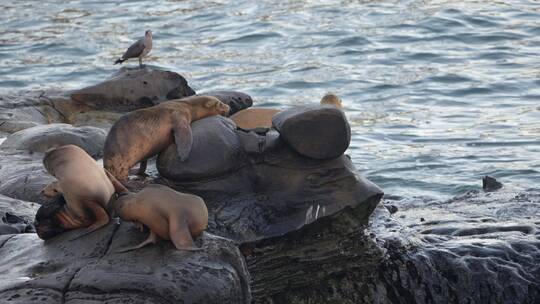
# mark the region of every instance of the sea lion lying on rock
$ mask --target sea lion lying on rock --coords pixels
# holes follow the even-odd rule
[[[271,108],[249,108],[240,111],[236,113],[230,117],[236,124],[239,127],[243,129],[268,128],[272,127],[272,117],[278,113],[282,110]],[[340,98],[336,95],[332,93],[328,93],[321,99],[320,104],[323,105],[332,105],[342,110],[342,102]]]
[[[122,116],[112,127],[106,139],[104,149],[104,167],[114,176],[121,181],[127,181],[130,167],[140,162],[139,174],[144,174],[146,167],[146,160],[175,142],[180,159],[184,160],[188,158],[193,140],[190,126],[191,122],[213,115],[226,115],[230,107],[212,96],[193,96],[182,99],[167,101],[153,107],[137,110]]]
[[[106,206],[114,194],[114,187],[105,173],[103,168],[80,147],[73,145],[66,145],[46,152],[43,162],[45,169],[58,180],[53,186],[47,187],[63,193],[55,199],[45,203],[38,209],[35,219],[35,225],[38,236],[43,239],[48,239],[66,230],[87,228],[74,238],[85,235],[102,227],[109,222],[109,217],[106,211]]]
[[[130,193],[113,175],[109,175],[119,195],[118,199],[113,202],[112,206],[117,214],[124,220],[136,222],[142,231],[142,225],[146,226],[150,229],[150,233],[147,239],[138,245],[119,250],[118,252],[125,252],[143,247],[148,244],[157,242],[158,237],[167,240],[171,240],[178,250],[198,250],[194,246],[193,238],[201,235],[208,225],[208,211],[204,201],[201,197],[195,195],[178,192],[166,186],[157,184],[150,184],[137,193]]]

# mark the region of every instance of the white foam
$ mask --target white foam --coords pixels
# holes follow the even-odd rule
[[[8,138],[6,137],[2,138],[0,138],[0,145]]]

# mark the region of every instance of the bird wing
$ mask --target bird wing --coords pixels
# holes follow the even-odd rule
[[[123,55],[121,59],[126,59],[130,58],[139,57],[143,52],[145,48],[145,43],[144,38],[142,38],[137,41],[130,46]]]

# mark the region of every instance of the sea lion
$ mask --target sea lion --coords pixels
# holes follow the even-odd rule
[[[167,240],[171,240],[175,247],[179,250],[198,250],[194,245],[193,238],[201,235],[208,225],[208,212],[204,201],[201,197],[190,194],[178,192],[166,186],[157,184],[150,184],[137,193],[131,193],[113,176],[109,174],[110,179],[113,183],[118,194],[118,199],[113,202],[111,206],[114,210],[123,220],[135,222],[142,231],[142,224],[148,227],[150,231],[149,237],[138,245],[117,251],[118,252],[123,252],[140,248],[148,244],[157,242],[158,237]]]
[[[55,192],[62,193],[53,200],[45,203],[38,209],[35,220],[35,225],[38,236],[43,239],[48,239],[66,230],[86,228],[73,239],[83,236],[104,226],[109,222],[109,217],[106,211],[106,206],[114,195],[115,189],[102,167],[80,147],[73,145],[67,145],[52,149],[46,152],[43,161],[45,169],[58,180],[45,188],[52,189],[52,196]]]
[[[131,112],[121,117],[112,127],[106,139],[104,147],[104,168],[121,181],[127,181],[130,168],[140,161],[140,169],[138,174],[143,175],[146,169],[146,160],[150,157],[157,154],[174,142],[176,143],[177,153],[182,161],[187,159],[191,150],[193,141],[190,123],[203,118],[214,115],[227,115],[230,107],[216,98],[211,96],[193,96],[185,98],[167,101],[155,106]]]
[[[281,112],[281,110],[272,108],[250,108],[239,111],[230,117],[236,124],[240,128],[245,129],[266,128],[270,128],[272,125],[272,118],[276,113]],[[331,105],[335,106],[340,109],[342,109],[342,103],[340,98],[336,95],[332,93],[328,93],[321,99],[320,104],[323,105]]]

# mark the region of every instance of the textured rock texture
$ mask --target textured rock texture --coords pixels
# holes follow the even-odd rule
[[[115,253],[119,248],[141,241],[146,236],[129,223],[116,224],[112,223],[95,233],[74,241],[69,241],[71,231],[46,242],[40,240],[36,234],[21,234],[0,236],[0,298],[7,303],[214,303],[250,303],[249,277],[244,262],[237,248],[231,241],[205,233],[196,243],[203,249],[195,252],[176,250],[170,242],[164,242],[138,250],[124,253]]]

